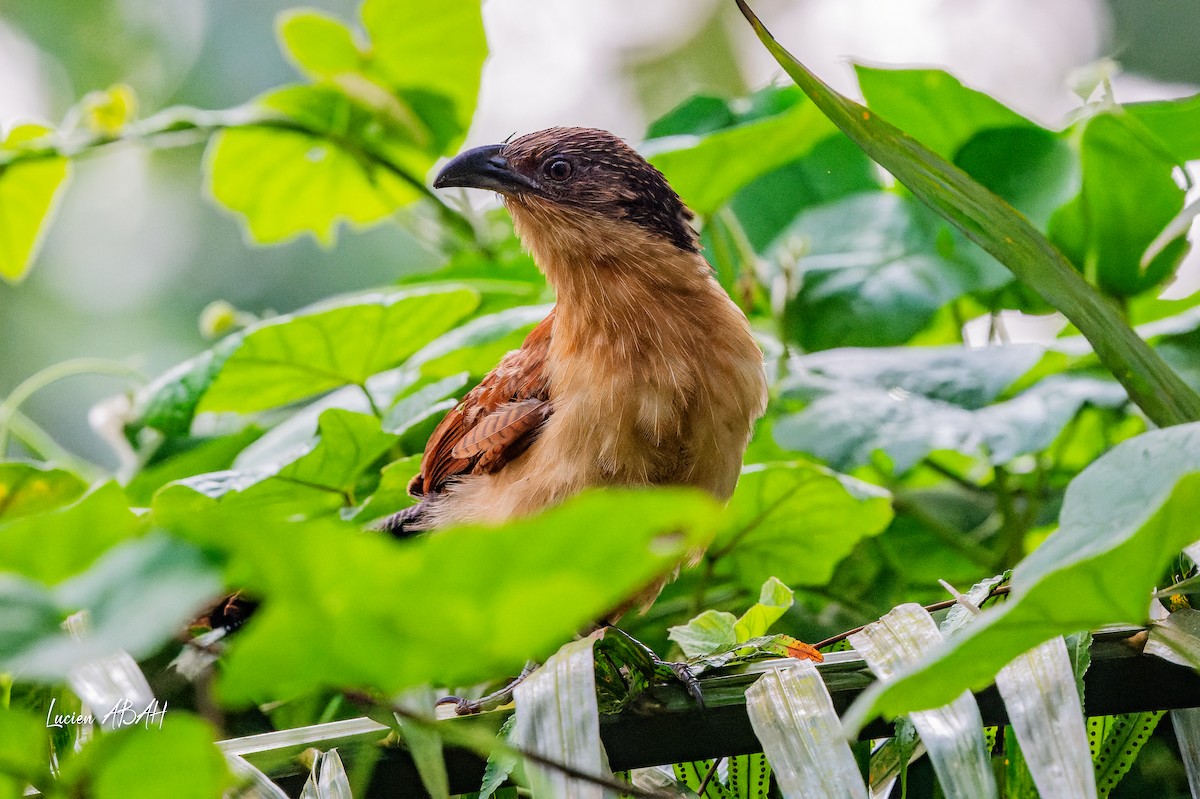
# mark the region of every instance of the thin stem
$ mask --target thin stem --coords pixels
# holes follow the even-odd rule
[[[367,401],[371,410],[372,414],[381,420],[383,419],[383,414],[365,383],[354,383],[361,390]]]
[[[9,432],[13,415],[31,395],[57,381],[69,377],[88,374],[128,377],[139,383],[145,383],[145,377],[140,371],[121,362],[99,358],[79,358],[65,361],[52,365],[38,372],[21,382],[0,404],[0,458],[7,452]]]
[[[843,632],[812,645],[816,649],[821,649],[839,643],[852,635],[862,631],[868,625],[863,625],[853,629]],[[958,599],[950,599],[924,606],[925,611],[932,612],[946,609],[958,604]],[[985,600],[996,596],[1005,595],[1011,591],[1008,585],[995,586],[989,593]]]
[[[716,774],[720,764],[724,759],[723,757],[714,760],[713,764],[696,791],[697,796],[704,797],[709,784]]]
[[[413,712],[394,703],[377,701],[366,693],[351,691],[345,693],[346,697],[356,704],[384,708],[390,712],[428,730],[438,733],[445,740],[471,749],[484,756],[500,753],[525,759],[529,762],[557,771],[569,777],[616,791],[624,795],[649,799],[671,799],[671,795],[656,791],[646,790],[611,777],[583,772],[568,764],[561,763],[538,753],[507,743],[483,731],[452,726]]]
[[[37,457],[43,461],[60,464],[90,480],[98,478],[102,470],[92,463],[76,456],[63,447],[44,429],[20,411],[12,411],[9,417],[9,429],[12,436],[19,440]]]

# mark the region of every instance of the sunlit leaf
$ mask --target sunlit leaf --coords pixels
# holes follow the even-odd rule
[[[671,627],[667,637],[678,644],[686,658],[693,658],[731,647],[738,642],[735,630],[737,618],[734,614],[710,609],[703,612],[684,625]]]
[[[277,23],[278,33],[286,53],[305,73],[314,78],[327,78],[360,69],[366,60],[354,39],[354,33],[341,21],[318,11],[305,9],[293,9],[282,14]]]
[[[69,177],[70,165],[66,157],[48,156],[4,166],[2,159],[7,151],[18,150],[47,136],[51,130],[37,125],[20,125],[12,129],[0,145],[0,278],[10,282],[20,281],[31,266],[55,209],[60,191]]]
[[[1164,146],[1173,154],[1177,161],[1182,162],[1200,159],[1200,94],[1183,99],[1127,104],[1122,107],[1129,115],[1136,119]]]
[[[957,79],[945,71],[934,69],[885,69],[856,64],[854,68],[862,92],[870,109],[913,136],[934,152],[950,160],[954,159],[960,148],[982,130],[1006,128],[1038,128],[1035,124],[986,94],[966,87]]]

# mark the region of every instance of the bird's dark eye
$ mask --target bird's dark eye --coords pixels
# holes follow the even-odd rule
[[[573,167],[568,161],[561,159],[555,159],[547,162],[543,170],[548,177],[556,181],[563,181],[570,177],[573,171]]]

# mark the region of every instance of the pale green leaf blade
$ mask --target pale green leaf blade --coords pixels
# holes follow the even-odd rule
[[[746,611],[737,621],[734,628],[737,642],[742,642],[766,635],[769,628],[791,608],[794,602],[794,592],[786,585],[773,576],[763,584],[758,602]]]
[[[365,59],[354,38],[354,34],[346,25],[336,18],[312,9],[292,9],[281,14],[277,22],[277,30],[285,53],[303,72],[314,79],[331,78],[343,73],[357,71],[365,65]]]
[[[709,609],[703,612],[684,625],[669,627],[668,638],[678,644],[686,657],[690,659],[732,646],[738,642],[735,632],[736,617],[731,613]]]

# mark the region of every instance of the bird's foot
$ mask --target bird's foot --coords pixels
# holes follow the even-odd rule
[[[605,626],[605,638],[607,645],[616,651],[616,659],[629,665],[639,665],[643,673],[651,675],[655,681],[677,682],[682,684],[688,694],[703,709],[705,705],[699,681],[691,666],[687,663],[666,661],[661,658],[648,646],[618,627],[609,624]]]
[[[537,668],[537,664],[530,660],[518,676],[499,689],[484,696],[471,700],[456,696],[446,696],[437,701],[437,706],[452,705],[455,716],[473,715],[495,709],[511,701],[516,688]]]
[[[698,678],[687,663],[658,660],[658,665],[666,668],[673,677],[681,683],[690,697],[694,700],[702,711],[705,707],[705,703]]]

